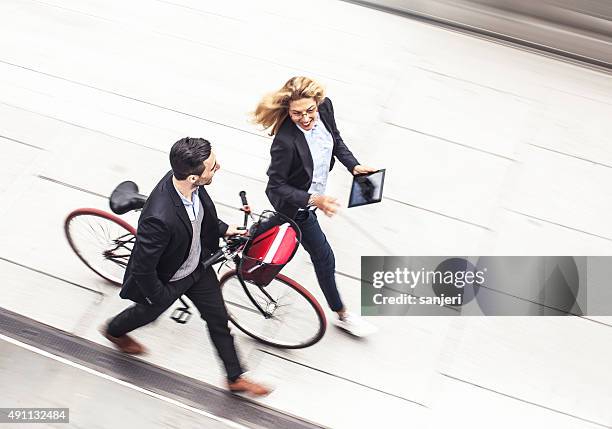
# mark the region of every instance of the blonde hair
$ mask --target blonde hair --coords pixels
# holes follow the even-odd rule
[[[313,98],[318,105],[322,102],[325,96],[324,88],[317,82],[307,77],[299,76],[289,79],[282,88],[263,97],[252,114],[252,119],[254,123],[262,125],[264,129],[271,128],[270,133],[271,136],[275,135],[278,131],[281,125],[288,115],[288,111],[290,102],[304,98]]]

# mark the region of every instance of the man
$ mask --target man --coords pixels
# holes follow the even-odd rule
[[[340,296],[335,279],[335,260],[333,251],[317,220],[316,209],[331,217],[336,213],[339,206],[335,198],[326,194],[326,187],[329,171],[333,168],[336,157],[353,175],[373,172],[377,170],[360,164],[344,142],[336,125],[332,103],[325,95],[322,86],[310,78],[299,76],[292,78],[279,90],[263,98],[254,112],[254,122],[271,129],[271,133],[274,137],[271,148],[271,162],[267,172],[269,176],[266,193],[275,210],[293,218],[301,229],[303,247],[310,255],[318,281],[330,308],[338,314],[337,326],[355,336],[365,336],[375,331],[375,327],[355,314],[348,312]]]
[[[239,234],[238,226],[229,226],[217,218],[215,206],[203,186],[211,184],[214,174],[220,168],[210,144],[206,139],[186,137],[176,142],[171,148],[170,155],[171,172],[167,173],[154,189],[147,200],[140,217],[134,248],[127,266],[120,296],[136,303],[122,312],[109,322],[102,333],[124,353],[139,354],[144,352],[144,347],[126,334],[155,320],[183,294],[191,300],[207,324],[210,336],[227,373],[228,386],[231,391],[250,393],[257,396],[269,393],[268,389],[241,376],[243,372],[228,325],[228,316],[214,268],[203,269],[202,261],[218,250],[219,237]]]

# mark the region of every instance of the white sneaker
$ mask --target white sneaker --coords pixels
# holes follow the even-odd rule
[[[360,337],[364,337],[373,333],[379,330],[373,325],[368,322],[363,318],[353,313],[346,312],[343,319],[337,318],[334,322],[336,326],[355,336]]]

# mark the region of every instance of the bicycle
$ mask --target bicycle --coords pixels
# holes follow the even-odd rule
[[[261,343],[280,348],[295,349],[308,347],[318,342],[326,332],[326,319],[323,309],[314,296],[296,281],[278,272],[269,284],[264,286],[244,275],[247,271],[241,270],[244,258],[243,251],[252,239],[254,230],[272,216],[279,216],[289,223],[293,221],[275,212],[267,211],[257,214],[252,212],[247,203],[245,191],[240,191],[243,206],[240,210],[244,212],[244,229],[247,229],[249,218],[252,222],[248,234],[227,237],[219,250],[203,262],[206,267],[221,263],[218,272],[224,267],[230,268],[219,279],[230,320],[239,330]],[[117,286],[121,286],[126,266],[136,241],[136,228],[118,216],[133,211],[141,211],[148,197],[139,193],[137,184],[127,181],[116,187],[109,200],[112,213],[93,208],[80,208],[73,211],[67,216],[64,225],[65,233],[70,246],[83,263],[99,276]],[[175,309],[170,318],[180,323],[186,323],[191,315],[188,304],[180,297],[183,306]]]

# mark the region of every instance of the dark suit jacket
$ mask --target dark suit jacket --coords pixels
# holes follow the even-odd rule
[[[139,303],[164,304],[172,297],[169,281],[188,256],[193,233],[191,223],[184,206],[172,182],[172,172],[168,172],[156,186],[147,200],[139,220],[135,244],[125,272],[123,286],[119,296]],[[204,260],[219,248],[219,238],[225,234],[228,225],[218,219],[214,204],[204,188],[200,186],[198,192],[201,204],[200,209],[204,210],[200,237],[202,250],[200,259]]]
[[[304,133],[287,117],[274,137],[271,149],[271,162],[267,172],[269,178],[265,193],[275,210],[293,218],[299,209],[306,207],[310,196],[307,192],[311,185],[313,172],[313,160]],[[319,116],[326,128],[333,137],[333,150],[330,165],[330,172],[333,167],[336,158],[352,173],[353,168],[359,163],[344,143],[337,128],[334,116],[333,107],[330,99],[325,98],[318,107]]]

